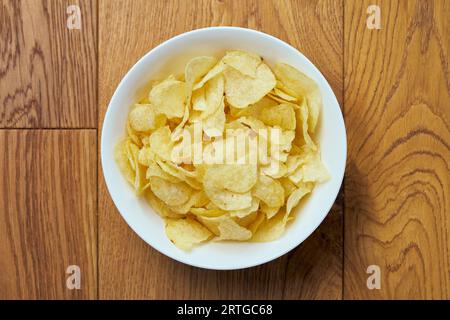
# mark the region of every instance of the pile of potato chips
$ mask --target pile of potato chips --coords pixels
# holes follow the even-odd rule
[[[134,188],[137,194],[145,197],[151,206],[166,222],[166,235],[179,248],[189,250],[195,245],[208,240],[269,241],[277,239],[284,233],[287,223],[294,218],[292,212],[302,199],[312,191],[315,185],[328,179],[328,172],[321,161],[319,149],[312,138],[317,125],[322,102],[318,85],[311,79],[290,65],[279,63],[271,68],[257,55],[242,51],[228,51],[221,60],[208,56],[195,57],[188,62],[182,75],[171,75],[161,81],[155,81],[148,95],[133,107],[129,114],[126,128],[127,136],[116,145],[115,158],[125,177]],[[239,154],[226,148],[220,161],[204,161],[205,154],[216,154],[218,149],[231,143],[240,150]],[[251,138],[258,140],[257,150],[260,154],[253,161],[249,161],[251,151],[249,147]],[[268,138],[272,133],[279,138],[275,141]],[[245,143],[240,149],[237,140]],[[190,138],[199,134],[201,139]]]

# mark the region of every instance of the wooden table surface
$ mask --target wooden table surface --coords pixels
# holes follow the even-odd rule
[[[450,299],[450,3],[446,0],[259,0],[245,1],[81,0],[0,0],[0,299],[61,299],[155,299],[403,299]],[[166,39],[192,29],[219,25],[243,26],[269,33],[297,47],[321,70],[333,88],[344,113],[348,137],[348,160],[343,188],[330,214],[314,234],[293,251],[265,265],[238,271],[210,271],[187,266],[167,258],[143,242],[126,224],[117,211],[106,189],[99,161],[99,141],[103,118],[109,101],[120,79],[142,55]],[[66,285],[68,265],[79,265],[81,272],[81,290],[69,290]],[[77,3],[81,11],[81,29],[68,30],[66,7]],[[367,268],[372,265],[380,266],[381,288],[369,290],[367,286]],[[379,5],[382,29],[368,29],[367,22],[369,5]]]

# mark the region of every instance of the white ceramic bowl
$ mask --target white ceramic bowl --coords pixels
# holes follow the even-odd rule
[[[254,30],[232,27],[213,27],[196,30],[179,35],[161,44],[146,54],[132,67],[119,84],[111,100],[104,119],[101,141],[101,158],[105,180],[111,196],[120,213],[127,223],[141,238],[158,251],[178,261],[202,268],[227,270],[244,268],[258,265],[275,259],[296,247],[310,235],[326,217],[338,194],[344,174],[346,159],[346,135],[344,122],[338,102],[329,84],[317,68],[295,48],[272,36]],[[125,134],[125,125],[130,106],[146,94],[150,80],[172,73],[181,73],[188,59],[200,55],[220,55],[231,49],[241,49],[257,53],[270,65],[276,62],[285,62],[299,69],[311,77],[319,84],[323,99],[323,109],[321,113],[319,128],[316,139],[320,144],[322,159],[331,174],[331,179],[327,182],[317,186],[298,212],[295,220],[287,229],[284,235],[276,241],[264,243],[226,242],[209,242],[194,249],[190,252],[184,252],[173,245],[165,235],[164,222],[143,199],[137,197],[122,175],[113,157],[114,146]]]

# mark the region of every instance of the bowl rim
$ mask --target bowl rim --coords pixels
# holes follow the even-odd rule
[[[342,183],[344,178],[347,159],[347,136],[345,122],[341,107],[331,86],[319,69],[301,52],[291,45],[276,37],[258,30],[248,28],[229,26],[215,26],[195,29],[179,34],[164,41],[151,49],[137,60],[121,79],[114,92],[109,102],[102,122],[100,148],[100,156],[101,160],[103,177],[109,194],[117,210],[130,228],[142,240],[160,253],[176,261],[199,268],[213,270],[234,270],[250,268],[270,262],[284,255],[294,249],[307,239],[323,222],[328,215],[333,206],[342,187]],[[149,242],[140,235],[135,229],[129,218],[120,211],[117,201],[112,194],[105,169],[106,156],[105,147],[105,124],[108,123],[112,112],[110,106],[114,104],[116,97],[131,75],[137,69],[143,64],[147,57],[162,49],[163,47],[184,37],[199,33],[215,31],[221,31],[228,30],[251,33],[256,36],[268,38],[286,49],[293,51],[308,63],[314,71],[327,85],[332,93],[331,97],[339,108],[338,116],[342,122],[343,126],[343,166],[335,176],[339,183],[339,187],[330,194],[330,203],[322,216],[314,225],[310,225],[309,231],[305,233],[305,237],[300,237],[285,246],[273,254],[269,255],[262,255],[261,258],[249,263],[238,263],[233,267],[220,265],[208,266],[193,262],[180,256],[176,256],[169,252],[165,251],[163,247]]]

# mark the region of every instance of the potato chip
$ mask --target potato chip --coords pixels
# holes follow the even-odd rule
[[[204,111],[209,108],[208,107],[208,106],[205,94],[205,88],[203,87],[192,93],[192,100],[191,98],[192,104],[192,109],[196,111]],[[198,117],[200,118],[200,113]]]
[[[276,215],[269,220],[266,219],[265,221],[261,223],[258,229],[254,234],[251,241],[256,242],[265,242],[277,240],[279,238],[284,234],[286,226],[288,219],[288,215],[281,209]]]
[[[165,229],[168,237],[175,245],[181,249],[186,250],[191,250],[194,245],[198,244],[207,240],[212,236],[211,232],[194,219],[187,217],[189,218],[183,219],[166,219],[166,224]]]
[[[132,110],[129,115],[129,122],[131,127],[134,131],[141,132],[148,132],[164,125],[165,125],[166,119],[164,115],[155,113],[155,109],[152,105],[148,104],[136,104]]]
[[[132,170],[136,171],[136,161],[138,157],[139,149],[131,140],[127,140],[126,143],[125,149],[128,160],[132,169]]]
[[[131,126],[129,119],[127,121],[126,128],[127,134],[129,139],[135,144],[140,147],[142,144],[141,138],[138,132],[134,130]]]
[[[215,240],[217,241],[226,240],[231,240],[244,241],[249,239],[252,235],[251,231],[240,225],[231,217],[227,214],[223,214],[225,215],[206,217],[208,216],[198,216],[199,221],[213,233],[218,236]]]
[[[188,62],[185,68],[185,79],[186,83],[190,85],[191,87],[206,75],[214,66],[217,62],[216,58],[208,56],[200,56],[192,59]]]
[[[223,98],[224,94],[224,77],[220,74],[213,78],[208,81],[202,89],[204,88],[204,92],[206,104],[206,107],[201,114],[201,118],[204,119],[213,114],[224,104]]]
[[[248,126],[249,127],[257,133],[258,133],[259,130],[263,129],[267,129],[266,125],[260,120],[251,116],[244,116],[239,118],[238,117],[237,121]]]
[[[259,199],[253,197],[251,206],[247,208],[239,210],[229,211],[230,216],[233,217],[242,218],[246,217],[255,212],[259,209],[260,203]]]
[[[232,68],[227,69],[224,71],[225,79],[225,93],[227,101],[230,105],[236,108],[245,108],[249,105],[257,102],[273,89],[276,83],[275,77],[269,67],[266,64],[262,63],[257,67],[255,78],[245,75],[238,71]]]
[[[247,208],[251,206],[252,202],[252,197],[250,191],[243,193],[239,193],[226,190],[215,187],[210,180],[205,179],[204,185],[205,191],[207,195],[213,203],[221,209],[226,211],[235,210],[239,210]]]
[[[279,180],[284,190],[285,198],[289,197],[289,196],[293,191],[297,189],[297,187],[290,179],[286,177],[283,177],[280,179]]]
[[[139,163],[143,165],[148,166],[153,163],[155,159],[155,155],[151,148],[147,146],[143,146],[139,151],[138,155],[138,159]]]
[[[218,228],[218,224],[219,225],[221,220],[224,219],[230,219],[229,215],[224,211],[221,211],[221,214],[207,216],[209,215],[197,215],[195,216],[197,220],[215,235],[215,236],[219,236],[220,232]],[[207,209],[210,210],[218,210],[216,209]]]
[[[191,207],[190,212],[197,216],[206,217],[217,217],[222,215],[226,213],[226,212],[218,208],[209,209],[205,208],[192,208]]]
[[[222,219],[218,225],[219,232],[219,236],[217,240],[231,240],[244,241],[250,239],[252,235],[251,231],[241,226],[232,219]]]
[[[155,108],[158,113],[165,114],[169,119],[176,118],[180,118],[184,115],[186,98],[187,98],[186,89],[186,84],[183,82],[169,78],[160,83],[152,88],[149,95],[149,99],[151,103]]]
[[[253,234],[255,234],[258,229],[265,220],[266,218],[266,214],[261,212],[258,212],[256,217],[252,223],[247,227],[252,233]]]
[[[253,195],[255,196],[265,203],[268,207],[281,207],[284,202],[284,190],[280,182],[269,177],[264,175],[260,175],[256,184],[252,191]]]
[[[309,115],[308,123],[310,132],[314,132],[316,127],[322,105],[322,99],[320,93],[320,89],[315,81],[310,78],[295,68],[285,63],[277,63],[273,70],[276,76],[284,86],[285,88],[289,88],[295,97],[299,99],[305,96],[308,105]]]
[[[276,86],[274,89],[276,88],[290,96],[296,98],[298,101],[299,99],[298,95],[299,96],[298,92],[296,92],[283,84],[283,82],[281,82],[277,77],[277,81]],[[268,94],[271,95],[271,98],[276,99],[280,99],[285,100],[280,97],[274,94]],[[285,101],[287,101],[286,99]]]
[[[209,200],[206,195],[203,191],[196,191],[196,192],[192,194],[191,198],[185,203],[180,205],[176,205],[174,206],[170,205],[169,207],[173,212],[181,214],[185,214],[189,212],[192,208],[193,206],[200,205],[204,205],[204,202]]]
[[[138,162],[137,158],[136,156],[135,163],[135,176],[134,187],[137,195],[139,195],[143,193],[150,185],[150,184],[146,177],[146,167],[142,165]]]
[[[254,78],[256,78],[257,74],[257,69],[261,62],[261,58],[257,55],[248,52],[236,50],[237,51],[231,51],[227,52],[222,61],[227,65],[232,67],[236,70],[247,76]]]
[[[319,153],[315,151],[310,151],[309,155],[303,159],[303,163],[289,176],[289,179],[297,185],[301,182],[317,182],[319,183],[324,182],[329,179],[328,171],[321,161]]]
[[[209,167],[206,171],[204,177],[204,182],[210,184],[216,188],[221,189],[226,189],[226,190],[238,193],[243,193],[249,191],[255,184],[257,180],[257,170],[256,165],[250,164],[217,164]]]
[[[287,161],[286,160],[287,170],[286,175],[288,176],[292,174],[296,171],[298,167],[305,163],[309,161],[311,161],[311,159],[314,155],[314,151],[308,147],[303,147],[301,153],[299,154],[289,155]]]
[[[281,207],[271,207],[264,203],[261,203],[261,206],[260,211],[265,214],[267,219],[270,219],[278,213]]]
[[[175,206],[183,204],[188,201],[192,194],[192,190],[187,184],[183,182],[173,183],[161,178],[157,177],[152,177],[150,180],[150,186],[153,193],[160,199],[165,203],[170,206]]]
[[[299,188],[295,189],[289,196],[286,203],[286,214],[288,214],[289,215],[291,211],[299,202],[306,194],[310,193],[313,187],[313,183],[306,183],[301,185],[300,184]]]
[[[241,226],[247,229],[256,219],[258,215],[258,211],[255,211],[250,213],[245,216],[241,217],[234,217],[236,222]],[[230,215],[231,217],[231,214]]]
[[[185,109],[182,120],[181,121],[173,131],[171,135],[171,140],[174,141],[178,141],[181,139],[182,133],[183,128],[189,119],[190,112],[189,111],[189,105],[188,102],[185,106]]]
[[[152,161],[148,162],[147,166],[148,165],[146,173],[146,178],[150,180],[153,177],[158,177],[170,182],[173,183],[181,182],[182,180],[175,176],[169,174],[160,167],[156,161],[152,160]]]
[[[174,163],[169,161],[167,162],[160,159],[155,160],[161,168],[163,170],[170,175],[179,179],[185,182],[191,187],[197,190],[201,190],[202,189],[202,185],[196,178],[196,173],[194,172],[189,171]]]
[[[226,68],[226,65],[221,61],[215,65],[202,79],[202,80],[195,85],[194,84],[193,91],[203,87],[206,82],[220,74],[223,73]]]
[[[128,158],[126,149],[127,145],[127,139],[125,139],[121,141],[115,146],[114,154],[115,160],[119,167],[122,173],[126,179],[130,184],[134,185],[135,177],[135,171],[130,163],[129,158]]]
[[[277,126],[285,130],[295,130],[296,126],[296,117],[295,112],[292,106],[287,104],[280,104],[270,108],[266,108],[262,110],[259,119],[267,125],[273,126]]]
[[[226,121],[224,110],[224,102],[222,97],[222,100],[219,106],[214,113],[210,115],[206,118],[203,121],[203,130],[206,135],[210,137],[213,137],[222,136],[225,126],[225,119]]]
[[[164,218],[179,218],[183,217],[183,215],[175,213],[162,201],[154,195],[151,191],[148,191],[144,193],[145,198],[151,207],[155,210],[157,214]]]
[[[308,129],[308,109],[305,101],[303,101],[303,102],[300,106],[300,108],[296,110],[296,120],[299,125],[297,126],[296,130],[296,134],[297,136],[302,138],[303,142],[308,146],[314,149],[316,149],[316,147],[309,134]]]
[[[287,171],[287,167],[285,163],[278,160],[274,159],[271,158],[269,164],[265,165],[260,168],[261,173],[272,178],[277,179],[278,179],[286,175]]]
[[[171,132],[168,126],[166,126],[156,130],[156,131],[151,134],[149,141],[149,147],[156,155],[165,160],[170,161],[172,160],[173,143],[171,139]]]
[[[282,99],[283,100],[293,102],[298,100],[297,98],[292,96],[288,94],[282,90],[276,87],[273,90],[273,95],[277,97]]]
[[[276,101],[272,99],[268,96],[264,96],[264,97],[255,103],[248,106],[249,107],[243,108],[235,108],[232,106],[230,106],[230,114],[234,117],[236,118],[248,116],[258,119],[261,112],[263,110],[266,108],[274,106],[278,104],[277,101]]]

